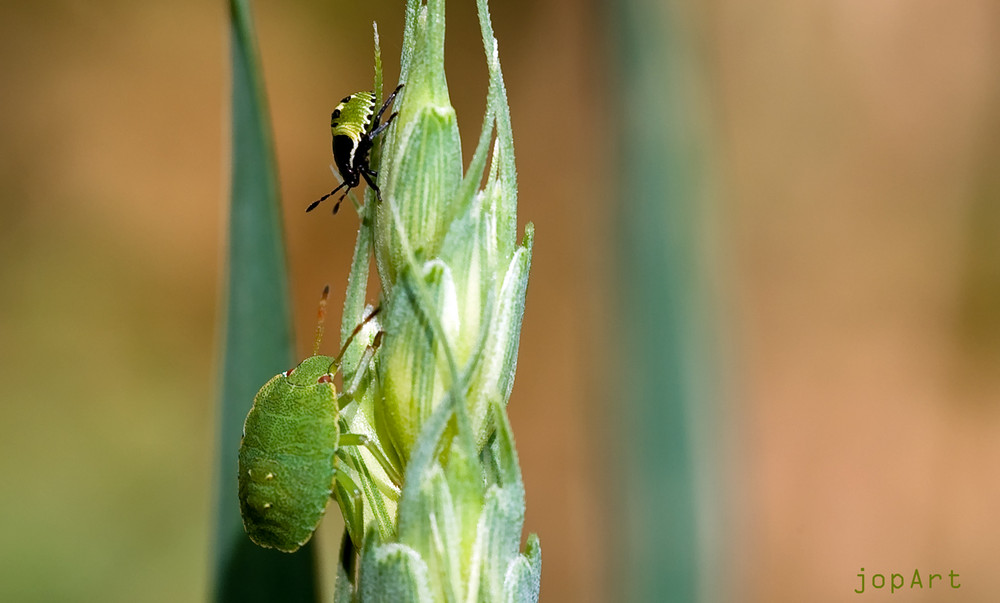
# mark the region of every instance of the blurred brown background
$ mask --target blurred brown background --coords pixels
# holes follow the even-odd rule
[[[854,596],[858,572],[959,572],[962,590],[904,590],[900,601],[992,601],[1000,590],[1000,479],[1000,174],[1000,9],[992,2],[736,2],[682,3],[698,76],[718,223],[717,268],[731,397],[718,430],[727,498],[718,580],[735,601],[842,601]],[[227,176],[227,25],[222,3],[63,2],[5,2],[0,12],[0,375],[7,391],[0,421],[0,601],[186,601],[204,598],[208,582],[217,331]],[[623,555],[602,473],[616,401],[607,367],[616,206],[629,201],[615,196],[615,69],[610,50],[614,3],[507,0],[492,7],[510,98],[520,176],[520,220],[535,222],[537,237],[517,381],[510,409],[527,487],[527,530],[540,533],[544,550],[542,598],[547,601],[615,600],[608,559]],[[403,3],[257,2],[255,10],[279,162],[300,353],[307,354],[317,294],[329,282],[340,305],[357,224],[352,215],[304,214],[304,206],[332,187],[327,116],[334,100],[371,84],[370,22],[379,21],[388,80],[395,81]],[[487,80],[471,1],[449,3],[448,75],[467,150],[481,124]]]

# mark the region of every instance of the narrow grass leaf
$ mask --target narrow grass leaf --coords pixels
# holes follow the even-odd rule
[[[232,0],[230,6],[232,85],[232,163],[225,308],[221,388],[219,400],[216,478],[217,523],[215,537],[214,600],[219,602],[316,601],[317,593],[312,547],[308,546],[291,555],[259,547],[250,541],[242,527],[237,496],[237,457],[243,422],[258,388],[269,378],[293,365],[294,356],[288,287],[275,161],[249,5],[246,1]]]

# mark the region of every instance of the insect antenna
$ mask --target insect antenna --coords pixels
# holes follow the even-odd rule
[[[333,366],[339,367],[345,353],[355,338],[361,331],[367,323],[371,321],[375,316],[379,314],[381,310],[381,306],[380,306],[373,309],[363,321],[355,327],[355,328],[345,341],[340,352],[333,362]]]
[[[327,301],[330,289],[329,285],[325,285],[318,308],[317,325],[312,356],[318,355],[320,345],[324,332],[325,317]]]
[[[332,211],[333,214],[337,214],[338,211],[341,204],[347,195],[347,192],[341,195],[341,196],[335,204]]]
[[[306,212],[310,212],[323,201],[335,194],[340,189],[347,185],[347,181],[344,181],[329,193],[323,196],[309,205],[306,210]],[[340,201],[335,205],[334,214],[338,208],[339,209]],[[340,200],[343,201],[343,195]]]

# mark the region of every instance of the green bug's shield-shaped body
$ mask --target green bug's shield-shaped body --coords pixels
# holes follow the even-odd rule
[[[337,396],[330,372],[334,361],[330,357],[314,356],[305,360],[294,369],[273,378],[261,388],[246,419],[239,454],[239,497],[244,526],[250,538],[259,545],[291,553],[308,541],[321,520],[331,496],[335,474],[335,458],[339,437]]]
[[[393,113],[385,123],[380,123],[382,116],[404,85],[400,84],[389,96],[376,114],[375,109],[375,93],[366,91],[358,92],[343,98],[333,111],[331,115],[332,147],[335,164],[343,179],[339,186],[308,206],[306,212],[310,211],[324,200],[332,196],[340,189],[347,188],[334,207],[332,212],[336,214],[340,203],[351,189],[359,185],[362,178],[376,194],[377,199],[381,200],[381,193],[375,181],[378,173],[370,168],[369,157],[375,138],[388,127],[397,114]]]
[[[358,92],[343,99],[332,112],[331,117],[332,143],[334,159],[338,169],[349,187],[353,187],[359,184],[363,169],[367,167],[367,154],[371,146],[369,130],[375,110],[375,97],[373,92]]]

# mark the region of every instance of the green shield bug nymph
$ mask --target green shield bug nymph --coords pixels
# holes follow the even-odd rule
[[[370,450],[394,482],[399,483],[399,474],[372,441],[361,435],[343,433],[339,416],[344,396],[350,397],[371,361],[382,336],[379,332],[363,355],[355,378],[339,396],[332,380],[343,358],[343,350],[336,358],[314,355],[301,362],[298,366],[273,377],[258,392],[246,419],[239,452],[238,492],[244,527],[250,538],[261,546],[292,553],[308,541],[322,518],[337,481],[356,498],[354,507],[360,515],[360,494],[347,473],[338,469],[343,447],[364,445]],[[374,309],[354,331],[345,343],[344,350],[378,312]],[[328,287],[321,302],[317,346],[322,332],[322,318]],[[362,516],[344,519],[364,522]]]
[[[341,203],[349,191],[360,184],[362,178],[376,193],[377,198],[381,201],[381,192],[373,179],[378,173],[372,170],[369,163],[369,156],[375,137],[386,129],[398,114],[393,112],[385,123],[380,123],[383,115],[403,86],[401,83],[389,96],[375,115],[375,93],[367,91],[356,93],[343,98],[331,114],[332,148],[335,163],[343,179],[342,183],[332,191],[311,204],[306,211],[310,211],[322,202],[342,188],[347,187],[343,194],[334,206],[333,213],[337,213]]]

